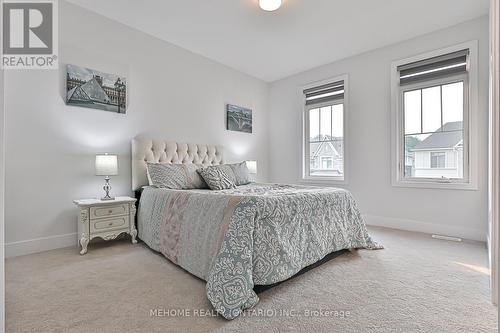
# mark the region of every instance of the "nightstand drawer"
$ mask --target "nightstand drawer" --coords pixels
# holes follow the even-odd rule
[[[129,216],[121,216],[123,217],[105,218],[106,219],[91,220],[90,225],[90,234],[94,233],[99,232],[110,230],[121,229],[129,227]]]
[[[116,216],[127,215],[129,214],[129,204],[121,204],[117,205],[112,205],[92,207],[90,209],[90,217],[91,219],[100,218],[104,218]]]

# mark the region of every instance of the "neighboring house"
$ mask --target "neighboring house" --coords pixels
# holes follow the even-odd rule
[[[314,142],[310,143],[310,170],[312,175],[339,176],[343,175],[343,170],[344,166],[343,159],[343,138],[337,138],[322,138],[323,140],[327,139],[331,141]]]
[[[408,177],[414,177],[414,172],[415,172],[414,168],[415,162],[415,153],[412,151],[406,150],[405,148],[405,175]]]
[[[435,132],[422,141],[417,144],[411,151],[414,155],[414,162],[411,175],[415,177],[442,178],[463,178],[463,129],[462,122],[450,122],[445,124]]]

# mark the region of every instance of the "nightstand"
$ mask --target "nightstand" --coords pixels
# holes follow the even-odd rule
[[[129,197],[117,197],[113,200],[88,199],[72,201],[80,208],[78,227],[78,238],[81,248],[80,254],[87,254],[87,246],[90,240],[97,237],[107,240],[116,239],[120,234],[125,233],[130,234],[132,239],[133,244],[137,243],[136,239],[137,233],[135,226],[135,218],[136,210],[135,205],[136,199]]]

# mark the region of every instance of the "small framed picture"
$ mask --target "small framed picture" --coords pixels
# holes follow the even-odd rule
[[[117,75],[105,73],[91,69],[68,64],[67,66],[66,85],[66,104],[71,105],[125,114],[126,113],[127,99],[126,79]]]
[[[252,133],[252,110],[247,108],[242,107],[230,104],[227,104],[226,109],[226,118],[227,130],[243,132],[248,133]]]

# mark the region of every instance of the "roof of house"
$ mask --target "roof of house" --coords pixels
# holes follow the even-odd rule
[[[463,121],[458,121],[456,122],[449,122],[445,124],[435,132],[419,143],[412,150],[423,150],[441,148],[453,148],[463,140]]]
[[[110,99],[102,87],[97,81],[95,77],[87,82],[68,91],[67,95],[68,97],[68,101],[87,100],[103,103],[109,103]]]
[[[311,157],[318,156],[328,156],[343,157],[343,142],[342,138],[330,137],[322,137],[323,140],[329,140],[331,141],[314,142],[310,144],[310,153]]]

